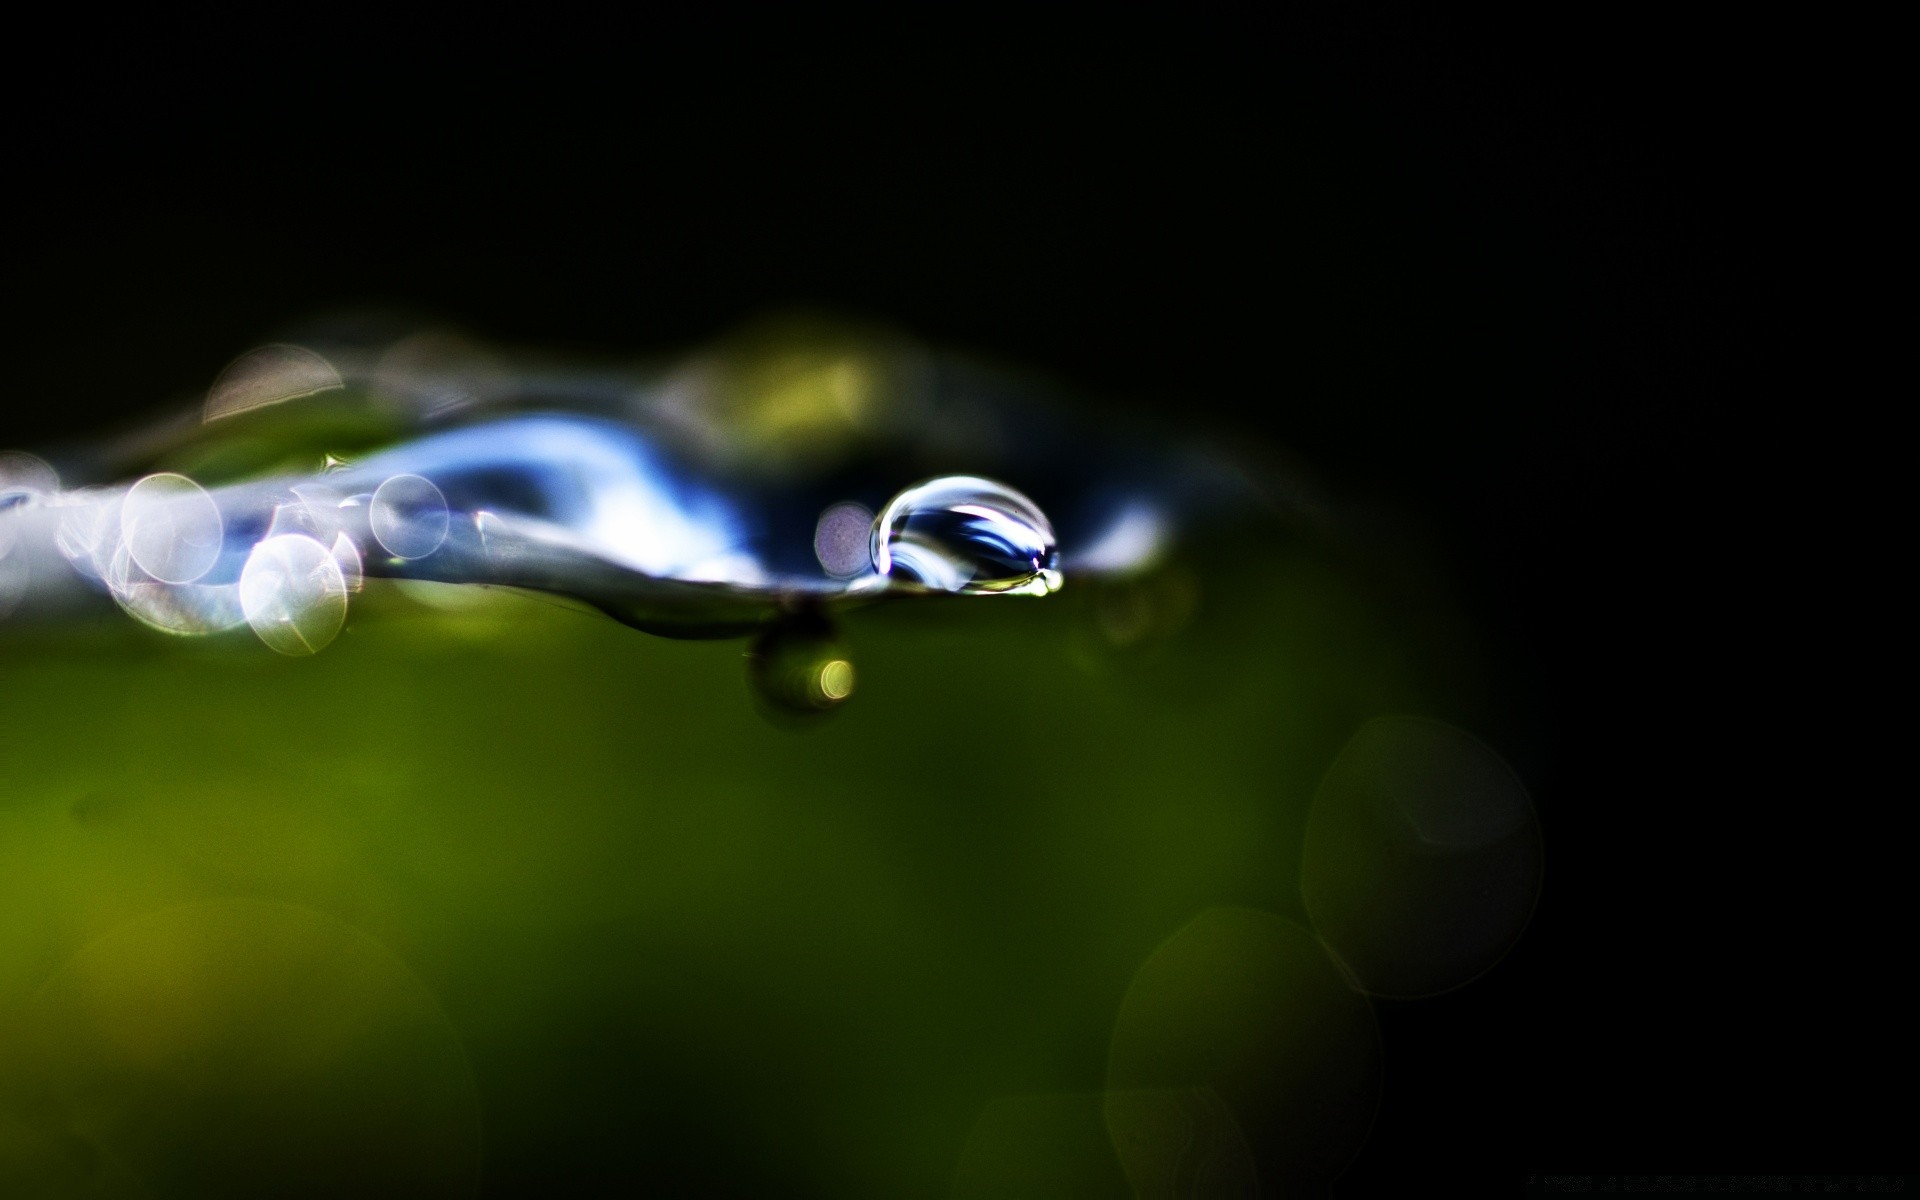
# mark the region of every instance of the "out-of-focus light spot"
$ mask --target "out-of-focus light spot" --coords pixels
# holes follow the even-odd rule
[[[1188,1196],[1258,1200],[1260,1175],[1253,1153],[1233,1110],[1211,1086],[1169,1088],[1117,1090],[1106,1094],[1103,1106],[1109,1129],[1117,1136],[1114,1145],[1138,1196]],[[1189,1187],[1180,1187],[1180,1180],[1192,1181]]]
[[[447,330],[427,330],[398,340],[382,354],[373,368],[372,382],[377,394],[430,420],[491,403],[511,388],[511,374],[492,352],[463,335]]]
[[[1001,1096],[984,1104],[964,1141],[947,1195],[952,1200],[1007,1200],[1013,1198],[1120,1196],[1129,1192],[1105,1126],[1102,1092]],[[1143,1195],[1176,1195],[1172,1189],[1139,1193]],[[1197,1190],[1198,1195],[1212,1196],[1224,1193]]]
[[[1431,995],[1465,984],[1497,963],[1523,931],[1538,896],[1542,865],[1540,830],[1527,791],[1499,755],[1461,730],[1423,717],[1389,716],[1363,725],[1337,756],[1314,795],[1303,846],[1301,888],[1309,918],[1358,986],[1379,996],[1410,997]]]
[[[128,490],[120,509],[121,534],[134,563],[151,578],[163,583],[186,584],[202,578],[213,566],[221,553],[224,525],[219,508],[209,494],[185,475],[161,472],[141,479]]]
[[[296,656],[315,654],[334,639],[346,619],[348,586],[339,563],[327,547],[306,535],[290,534],[268,538],[257,545],[247,559],[239,584],[239,600],[247,622],[264,643],[281,654]]]
[[[17,538],[16,517],[10,511],[42,502],[58,493],[60,480],[52,467],[36,456],[21,451],[0,451],[0,558],[7,557]],[[8,584],[0,580],[0,610],[10,611],[12,604],[3,599]],[[23,590],[26,570],[22,565],[15,573]]]
[[[1031,499],[1002,483],[974,476],[943,476],[911,487],[894,496],[871,528],[869,552],[877,573],[938,591],[1049,594],[1061,585],[1055,536],[1048,518]]]
[[[874,393],[872,373],[861,360],[850,356],[835,361],[827,370],[827,388],[842,410],[852,421],[859,422]]]
[[[854,673],[851,663],[841,659],[834,659],[826,663],[821,669],[817,685],[824,699],[836,703],[851,695],[854,687]]]
[[[446,538],[450,520],[446,501],[439,488],[429,480],[419,475],[402,474],[389,477],[373,492],[368,521],[375,538],[394,557],[409,560],[423,558],[437,550]]]
[[[742,382],[744,393],[736,410],[744,433],[757,440],[811,443],[822,451],[848,434],[869,404],[873,375],[856,356],[825,346],[804,346],[747,364]]]
[[[59,475],[48,463],[36,456],[22,451],[0,451],[0,509],[25,501],[49,497],[60,489]]]
[[[1142,501],[1133,501],[1124,506],[1105,530],[1079,551],[1066,556],[1066,568],[1104,573],[1142,569],[1153,565],[1168,545],[1171,531],[1167,519],[1158,509]]]
[[[1116,1017],[1109,1054],[1107,1120],[1115,1146],[1139,1195],[1166,1194],[1153,1186],[1178,1165],[1188,1146],[1180,1137],[1197,1113],[1163,1101],[1183,1089],[1217,1098],[1245,1129],[1279,1134],[1254,1138],[1261,1185],[1284,1195],[1322,1190],[1359,1148],[1372,1121],[1380,1079],[1382,1051],[1368,1000],[1348,988],[1320,942],[1299,925],[1269,913],[1243,908],[1213,908],[1201,914],[1162,943],[1135,973]],[[1142,1100],[1159,1091],[1162,1102]]]
[[[343,387],[339,373],[327,359],[303,346],[276,344],[257,348],[240,356],[225,368],[210,389],[204,407],[204,420],[210,421]]]
[[[813,545],[816,556],[826,573],[835,578],[845,579],[871,571],[870,543],[874,514],[864,506],[854,502],[839,502],[823,510],[817,522]]]
[[[834,709],[852,695],[855,679],[850,655],[831,624],[817,614],[799,614],[757,636],[748,653],[748,675],[755,692],[771,714],[784,718],[815,718]]]
[[[817,470],[845,459],[868,437],[896,428],[925,402],[929,375],[923,355],[910,341],[889,330],[800,314],[777,318],[742,330],[675,374],[648,402],[649,417],[671,422],[714,454],[776,476]]]

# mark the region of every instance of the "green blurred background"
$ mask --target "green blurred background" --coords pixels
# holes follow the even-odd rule
[[[1443,998],[1379,1005],[1379,1116],[1338,1194],[1509,1188],[1529,1172],[1880,1168],[1901,1137],[1859,1064],[1907,1062],[1904,1016],[1859,965],[1888,962],[1899,838],[1820,836],[1858,782],[1832,760],[1859,733],[1792,712],[1799,689],[1760,648],[1791,635],[1801,583],[1742,497],[1779,494],[1782,458],[1731,449],[1771,359],[1730,306],[1774,261],[1741,227],[1787,123],[1754,112],[1800,53],[1747,53],[1742,29],[1607,11],[1492,21],[1387,11],[1349,17],[1106,20],[1069,38],[961,16],[861,27],[640,18],[616,25],[453,25],[429,37],[321,20],[284,39],[221,23],[48,35],[5,87],[16,218],[8,274],[7,446],[91,440],[202,391],[231,356],[313,312],[369,301],[407,303],[493,340],[603,356],[677,352],[776,306],[824,305],[1052,373],[1108,408],[1296,452],[1339,502],[1340,539],[1190,549],[1203,600],[1190,627],[1152,654],[1083,653],[1095,596],[873,612],[852,622],[861,692],[831,723],[799,737],[755,716],[733,646],[665,643],[517,597],[450,615],[399,593],[368,593],[341,641],[311,662],[155,639],[124,623],[0,632],[1,1153],[57,1194],[79,1169],[111,1190],[158,1161],[193,1179],[192,1155],[303,1155],[321,1184],[369,1166],[402,1192],[927,1195],[1019,1153],[1017,1129],[1052,1147],[1099,1133],[1096,1091],[1128,982],[1163,943],[1295,945],[1245,912],[1292,916],[1303,791],[1365,716],[1413,709],[1455,721],[1501,751],[1533,790],[1547,839],[1548,879],[1531,931],[1492,973]],[[282,1087],[335,1063],[329,1089]]]
[[[1321,549],[1234,541],[1234,570],[1180,575],[1195,615],[1181,627],[1114,639],[1115,588],[1084,585],[1051,599],[893,605],[851,619],[860,693],[823,725],[797,732],[764,721],[748,693],[739,644],[662,641],[530,596],[492,593],[450,611],[373,581],[341,638],[316,659],[282,660],[241,631],[206,642],[174,641],[108,614],[69,628],[7,630],[5,879],[6,1147],[52,1195],[467,1194],[483,1176],[497,1193],[550,1176],[663,1191],[886,1196],[945,1195],[968,1147],[988,1195],[1023,1175],[975,1121],[995,1099],[1099,1092],[1122,995],[1155,947],[1208,908],[1246,906],[1302,919],[1297,875],[1308,799],[1336,749],[1368,715],[1441,708],[1458,677],[1436,678],[1366,585]],[[1051,1148],[1079,1185],[1119,1171],[1104,1137]]]

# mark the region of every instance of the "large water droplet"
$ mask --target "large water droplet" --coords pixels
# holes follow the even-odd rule
[[[133,563],[153,579],[163,583],[186,584],[198,580],[214,567],[223,547],[224,524],[220,510],[210,495],[190,478],[174,473],[159,473],[142,478],[129,489],[120,508],[122,536]]]
[[[1032,500],[1004,484],[974,476],[944,476],[919,484],[896,495],[873,525],[870,550],[876,570],[882,575],[946,592],[998,592],[1043,595],[1058,589],[1061,582],[1054,532],[1046,516]]]
[[[239,601],[249,624],[266,645],[283,654],[298,656],[315,654],[337,636],[346,616],[348,585],[338,561],[327,547],[306,535],[288,534],[269,538],[256,545],[243,569],[239,586]]]
[[[373,493],[369,515],[371,530],[381,546],[397,558],[422,559],[437,550],[446,537],[450,520],[444,495],[434,483],[420,475],[398,474],[387,479]]]
[[[761,701],[778,717],[815,717],[837,708],[853,694],[855,678],[851,657],[830,621],[815,612],[792,616],[762,633],[749,649],[749,680]]]

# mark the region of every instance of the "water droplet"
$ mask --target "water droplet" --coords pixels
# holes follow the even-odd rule
[[[841,502],[830,506],[823,511],[818,521],[813,544],[816,556],[827,574],[838,579],[845,579],[868,572],[871,568],[869,545],[874,516],[866,507],[854,502]]]
[[[1049,519],[1029,498],[1005,485],[975,476],[945,476],[912,487],[895,496],[873,525],[869,552],[879,574],[941,591],[969,593],[992,592],[1045,595],[1061,586],[1055,537]]]
[[[173,473],[159,473],[142,478],[127,491],[120,514],[122,536],[134,564],[156,581],[174,584],[193,583],[210,571],[223,549],[224,523],[219,509],[209,494],[188,477]]]
[[[446,538],[449,526],[449,514],[443,494],[435,484],[420,475],[400,474],[386,479],[373,493],[368,520],[375,538],[393,556],[408,560],[423,558],[437,550]]]
[[[241,355],[226,367],[211,387],[205,404],[204,419],[209,421],[342,387],[342,379],[331,363],[315,352],[296,345],[277,344],[260,347]]]
[[[1539,825],[1525,789],[1499,755],[1460,730],[1428,718],[1393,716],[1369,721],[1343,748],[1321,782],[1310,809],[1302,857],[1301,888],[1308,915],[1358,986],[1373,994],[1405,998],[1430,995],[1465,984],[1495,964],[1519,936],[1530,917],[1540,887],[1542,862]]]
[[[325,647],[338,634],[346,615],[348,586],[339,563],[327,547],[305,535],[291,534],[268,538],[254,547],[240,576],[239,601],[248,623],[263,642],[280,653],[295,656],[310,655]]]
[[[759,698],[774,713],[790,717],[816,717],[838,707],[854,694],[855,674],[849,652],[830,622],[815,612],[792,616],[760,634],[748,652],[750,682]]]

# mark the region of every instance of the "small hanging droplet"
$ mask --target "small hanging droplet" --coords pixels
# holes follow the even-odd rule
[[[748,651],[748,679],[759,699],[775,714],[787,717],[814,718],[836,709],[852,695],[856,680],[850,654],[831,622],[816,611],[788,617],[759,634]]]
[[[1006,485],[975,476],[944,476],[914,486],[894,496],[873,525],[870,550],[877,573],[938,591],[969,593],[983,592],[1046,595],[1058,589],[1062,581],[1054,532],[1046,516],[1033,501]]]

